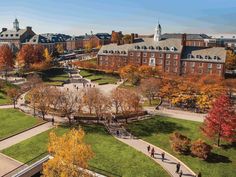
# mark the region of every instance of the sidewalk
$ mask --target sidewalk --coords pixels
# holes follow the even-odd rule
[[[27,139],[32,137],[36,135],[46,131],[52,128],[53,127],[51,122],[49,122],[47,123],[42,125],[34,128],[27,131],[14,136],[4,140],[0,142],[0,151],[11,146],[20,142]]]
[[[199,122],[203,122],[205,118],[205,117],[207,114],[194,113],[186,111],[178,110],[164,109],[156,110],[155,107],[145,107],[144,109],[148,111],[151,114],[156,115],[165,116],[173,118],[188,120],[193,121]]]
[[[117,139],[126,144],[130,146],[148,156],[151,158],[149,153],[147,151],[147,146],[150,145],[152,149],[153,146],[155,150],[155,158],[152,158],[155,162],[161,165],[171,176],[175,177],[179,177],[179,174],[175,172],[176,170],[176,165],[179,161],[181,165],[180,167],[180,171],[181,169],[183,173],[183,176],[190,176],[194,177],[196,174],[190,169],[184,165],[178,160],[174,157],[166,152],[165,153],[165,159],[162,163],[161,157],[161,153],[164,152],[164,151],[157,147],[142,140],[138,139],[123,139],[115,137],[117,138]]]

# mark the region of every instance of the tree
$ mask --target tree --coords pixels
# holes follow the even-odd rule
[[[14,66],[13,54],[10,47],[7,45],[2,45],[0,48],[0,69],[5,71],[5,78],[7,81],[7,73],[9,70],[10,69]]]
[[[76,113],[78,109],[82,109],[80,108],[82,105],[82,96],[80,94],[72,92],[73,91],[62,91],[59,98],[59,104],[58,109],[61,113],[61,114],[67,118],[70,124],[71,124],[71,116],[75,113]]]
[[[41,45],[37,45],[32,48],[34,48],[33,53],[33,57],[32,55],[33,59],[33,64],[36,63],[40,63],[44,61],[45,60],[44,55],[44,47]]]
[[[123,95],[122,89],[119,88],[115,88],[117,89],[112,90],[111,97],[111,101],[114,106],[116,111],[115,112],[117,115],[119,112],[119,111],[122,99],[122,93]]]
[[[15,104],[16,106],[17,99],[20,93],[18,89],[16,88],[11,88],[7,90],[7,94],[10,98],[12,101],[14,105],[14,110],[15,108]]]
[[[191,144],[191,140],[185,136],[177,132],[174,132],[170,137],[171,146],[174,151],[182,154],[188,154],[190,149]]]
[[[125,44],[127,44],[131,43],[131,35],[127,34],[123,36],[122,39],[123,40]]]
[[[35,74],[31,74],[27,76],[27,83],[28,83],[30,88],[35,88],[37,85],[42,83],[42,79],[38,74],[34,73]]]
[[[53,59],[50,53],[49,52],[48,48],[45,48],[44,50],[44,54],[43,55],[47,63],[51,63],[52,59]]]
[[[152,78],[148,78],[146,79],[142,79],[140,85],[140,87],[139,88],[143,96],[144,96],[148,99],[149,103],[150,106],[152,104],[152,100],[154,100],[154,99],[158,94],[159,89],[161,84],[160,81],[160,79]]]
[[[138,68],[138,72],[140,76],[140,77],[145,78],[153,77],[154,76],[157,74],[157,69],[149,66],[143,65]]]
[[[94,105],[95,101],[96,98],[95,98],[97,94],[97,89],[93,88],[88,88],[84,90],[83,95],[83,99],[84,105],[88,108],[89,112],[90,116],[91,115],[94,109]]]
[[[214,101],[213,105],[211,109],[205,119],[203,125],[201,129],[204,134],[205,135],[210,138],[217,141],[217,145],[220,146],[220,142],[222,138],[223,139],[230,142],[235,142],[236,140],[236,115],[235,110],[232,103],[227,95],[222,95]]]
[[[226,61],[226,69],[232,70],[236,69],[236,56],[234,52],[235,51],[229,50],[227,50]]]
[[[136,66],[132,65],[128,65],[126,66],[125,66],[119,69],[119,73],[121,78],[126,80],[130,82],[135,85],[137,85],[138,81],[139,83],[140,77],[140,76],[138,72],[138,68]]]
[[[212,147],[200,139],[192,143],[191,147],[190,151],[191,149],[191,154],[194,156],[198,157],[205,160],[206,159],[207,159],[211,152],[212,148]]]
[[[63,54],[64,52],[64,48],[62,44],[57,44],[56,47],[56,52],[59,54]]]
[[[17,60],[19,67],[23,68],[24,69],[29,69],[31,64],[34,63],[34,47],[32,45],[26,44],[28,45],[23,45],[17,55]]]
[[[56,176],[65,177],[79,177],[83,176],[85,177],[92,176],[86,172],[85,168],[86,170],[88,167],[88,161],[91,160],[94,155],[90,146],[84,143],[84,135],[85,135],[84,131],[80,128],[79,130],[73,129],[66,133],[62,136],[57,136],[54,132],[50,132],[49,138],[48,151],[52,156],[53,158],[43,164],[43,172],[42,172],[44,177],[52,177]]]

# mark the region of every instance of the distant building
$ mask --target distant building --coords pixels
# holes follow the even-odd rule
[[[32,30],[32,27],[26,27],[26,29],[20,29],[19,23],[18,19],[14,19],[16,20],[13,23],[13,29],[9,30],[6,28],[2,28],[2,31],[0,33],[0,43],[9,43],[15,50],[19,50],[21,48],[22,44],[29,41],[35,34]]]
[[[97,48],[103,45],[106,45],[111,43],[111,35],[107,33],[96,33],[98,34],[93,35],[95,34],[88,35],[86,34],[83,40],[83,47],[86,48]]]
[[[158,67],[161,71],[168,74],[177,75],[185,75],[200,74],[198,75],[215,74],[224,77],[225,67],[226,50],[222,47],[208,47],[204,41],[210,39],[210,37],[206,35],[202,34],[166,34],[162,35],[161,25],[159,23],[155,29],[155,33],[152,38],[134,38],[133,43],[127,44],[120,44],[120,43],[105,45],[99,50],[98,55],[97,61],[100,68],[111,70],[109,69],[117,70],[122,67],[128,64],[139,66],[145,65],[154,67]]]
[[[72,51],[76,50],[83,49],[83,41],[85,36],[74,36],[72,37],[68,39],[67,39],[66,43],[66,47],[67,51]]]
[[[70,38],[71,36],[63,34],[45,33],[47,34],[40,34],[50,40],[55,46],[58,45],[62,45],[64,50],[66,50],[66,40]]]

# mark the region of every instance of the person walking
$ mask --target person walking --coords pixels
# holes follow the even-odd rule
[[[183,174],[182,169],[179,174],[179,177],[182,177]]]
[[[151,153],[151,157],[154,158],[155,152],[154,148],[152,148]]]
[[[197,177],[202,177],[201,172],[198,172]]]
[[[179,173],[180,168],[180,164],[179,161],[176,165],[176,173]]]
[[[120,132],[119,134],[119,130],[117,130],[116,133],[119,138]]]
[[[151,148],[149,144],[147,147],[148,154],[149,152],[150,154],[150,148]]]
[[[54,127],[54,123],[55,121],[53,116],[52,120],[52,124]]]
[[[163,152],[161,153],[162,161],[164,161],[165,157],[165,152]]]

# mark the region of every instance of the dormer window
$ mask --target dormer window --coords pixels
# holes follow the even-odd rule
[[[173,52],[177,50],[175,47],[171,47],[171,51]]]
[[[216,56],[214,56],[214,60],[217,60],[219,58]]]
[[[13,34],[12,34],[9,36],[13,37]]]
[[[150,50],[154,50],[154,47],[153,46],[149,46],[149,47]]]
[[[191,59],[192,57],[191,53],[190,55],[189,53],[187,56],[188,59]]]
[[[148,48],[146,46],[142,46],[142,49],[146,50]]]
[[[160,51],[163,49],[159,46],[157,46],[156,49]]]
[[[164,47],[164,50],[168,51],[170,49],[168,47]]]

